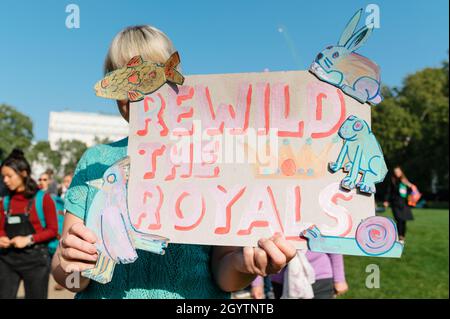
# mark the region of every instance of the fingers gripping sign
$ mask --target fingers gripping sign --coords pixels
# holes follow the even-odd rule
[[[269,239],[261,239],[259,242],[259,247],[255,248],[251,247],[247,247],[243,248],[244,272],[249,273],[254,275],[265,276],[278,273],[296,256],[296,248],[281,235],[276,235]]]
[[[71,226],[66,234],[61,238],[58,255],[60,261],[61,267],[66,273],[79,272],[94,268],[98,257],[97,250],[94,244],[96,243],[97,239],[94,233],[81,223],[76,223]]]

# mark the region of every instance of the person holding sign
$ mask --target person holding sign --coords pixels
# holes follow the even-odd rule
[[[146,298],[165,299],[163,298],[214,299],[230,298],[230,293],[248,286],[258,275],[265,276],[280,272],[296,254],[296,248],[281,235],[259,240],[259,247],[213,247],[193,245],[182,245],[170,244],[163,256],[139,250],[139,258],[132,264],[117,264],[111,282],[103,285],[83,277],[74,285],[70,285],[73,274],[94,268],[98,255],[94,244],[98,240],[92,231],[85,226],[86,214],[93,198],[91,191],[85,182],[100,178],[108,167],[127,155],[128,138],[111,144],[95,146],[87,151],[78,164],[71,186],[66,195],[66,215],[61,243],[52,263],[53,274],[57,282],[77,294],[77,298],[122,298],[127,299]],[[171,41],[164,33],[150,26],[138,26],[127,28],[119,33],[112,42],[105,64],[105,74],[124,66],[134,57],[140,55],[147,61],[163,64],[175,51]],[[121,100],[117,102],[120,113],[125,120],[129,121],[129,101]]]

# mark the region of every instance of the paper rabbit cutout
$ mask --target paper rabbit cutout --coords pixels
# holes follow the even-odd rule
[[[344,144],[336,161],[328,165],[332,172],[336,172],[341,169],[348,173],[346,177],[342,180],[341,185],[344,188],[350,190],[358,187],[362,193],[376,194],[375,184],[383,181],[388,171],[382,150],[379,144],[366,121],[360,119],[355,116],[349,116],[339,129],[339,136],[344,140]],[[359,174],[363,174],[361,179],[358,183]],[[346,159],[349,162],[345,163]]]
[[[368,39],[372,33],[373,28],[366,25],[355,32],[362,14],[361,8],[351,19],[347,25],[337,45],[327,47],[316,56],[315,60],[310,67],[310,71],[320,79],[333,85],[340,88],[345,93],[363,103],[369,102],[374,105],[380,103],[383,99],[381,92],[380,72],[379,68],[375,63],[363,56],[355,53]]]

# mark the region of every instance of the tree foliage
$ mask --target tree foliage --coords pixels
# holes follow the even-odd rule
[[[57,144],[57,150],[61,156],[61,162],[62,174],[66,174],[70,172],[74,172],[77,164],[80,159],[84,153],[87,149],[86,144],[80,141],[76,140],[60,141]]]
[[[449,97],[448,92],[449,77],[448,60],[439,68],[426,68],[406,77],[401,88],[397,89],[384,88],[386,99],[379,105],[373,108],[373,130],[381,145],[390,168],[396,165],[402,166],[408,176],[424,192],[434,192],[438,191],[448,194],[449,148]]]
[[[53,170],[57,172],[61,164],[61,156],[60,152],[52,150],[49,141],[39,141],[33,145],[29,148],[26,154],[27,159],[32,163],[38,164],[42,167],[54,169]]]
[[[68,141],[59,141],[56,146],[56,149],[52,149],[49,142],[45,141],[40,141],[30,147],[27,153],[27,157],[31,162],[40,166],[46,169],[50,168],[60,177],[66,174],[74,171],[79,160],[88,147],[82,142],[75,140],[70,140]]]
[[[14,148],[27,149],[31,144],[33,137],[33,124],[31,119],[27,116],[21,113],[11,106],[4,104],[0,104],[0,160],[3,160]]]

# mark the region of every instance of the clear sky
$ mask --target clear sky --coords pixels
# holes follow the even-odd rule
[[[184,74],[195,74],[249,72],[306,69],[317,53],[327,45],[336,43],[347,21],[357,9],[364,8],[372,2],[380,7],[380,26],[359,53],[367,56],[378,63],[382,69],[382,79],[385,84],[398,87],[406,75],[428,66],[438,66],[448,57],[449,37],[449,0],[385,0],[381,1],[283,0],[139,0],[127,1],[79,0],[56,0],[34,1],[0,0],[0,102],[14,106],[33,118],[36,140],[47,139],[48,116],[50,111],[70,110],[116,113],[114,102],[96,97],[92,89],[95,82],[101,78],[103,61],[110,43],[115,34],[126,26],[138,24],[151,24],[166,32],[173,41],[181,55]],[[66,29],[66,6],[72,2],[80,7],[80,29]],[[284,30],[284,34],[279,32],[280,27]]]

